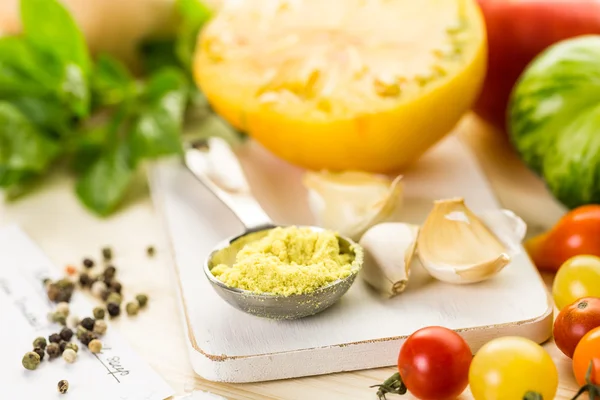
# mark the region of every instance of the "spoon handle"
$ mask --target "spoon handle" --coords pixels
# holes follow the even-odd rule
[[[218,138],[209,138],[209,139],[189,143],[184,155],[184,163],[194,176],[208,188],[215,196],[235,214],[245,227],[247,232],[259,230],[275,226],[272,221],[254,198],[238,160],[227,142]]]

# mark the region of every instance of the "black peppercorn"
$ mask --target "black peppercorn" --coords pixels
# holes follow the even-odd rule
[[[62,292],[59,292],[55,300],[55,302],[69,302],[72,294],[64,291],[60,291]]]
[[[104,273],[105,278],[109,280],[109,282],[115,277],[116,273],[116,268],[113,266],[108,266],[104,271],[103,275]]]
[[[110,247],[106,247],[102,249],[102,255],[104,260],[109,261],[111,260],[113,255],[112,253],[112,249]]]
[[[60,393],[62,394],[67,393],[67,392],[69,388],[69,384],[67,380],[62,380],[58,382],[57,388],[59,392]]]
[[[122,285],[120,282],[113,280],[112,280],[109,285],[109,288],[110,290],[120,294],[122,293]]]
[[[65,341],[70,341],[73,335],[73,331],[70,329],[65,327],[65,328],[62,329],[60,333],[60,337]]]
[[[155,248],[152,246],[148,246],[146,250],[147,254],[149,257],[153,257],[155,254]]]
[[[69,342],[62,340],[61,340],[59,344],[60,353],[62,354],[66,348],[66,347]]]
[[[90,258],[85,258],[83,261],[83,263],[84,267],[88,268],[88,269],[93,267],[94,265],[94,264],[93,260],[89,259]]]
[[[91,317],[86,317],[80,322],[81,326],[82,326],[89,331],[92,331],[95,323],[94,319],[90,318]]]
[[[54,343],[58,343],[62,340],[60,335],[58,333],[54,333],[49,336],[49,342]]]
[[[117,304],[112,302],[107,304],[107,310],[110,316],[112,317],[116,317],[120,315],[120,306]]]
[[[80,335],[79,339],[82,344],[86,346],[93,340],[97,338],[95,334],[91,332],[87,331],[85,331]]]
[[[44,349],[43,349],[39,347],[35,347],[33,350],[33,352],[37,353],[39,355],[40,359],[40,361],[42,361],[44,357],[45,353]]]
[[[53,343],[48,344],[47,348],[46,346],[46,351],[50,359],[52,359],[58,357],[60,354],[60,348],[58,344],[53,342]]]
[[[82,287],[91,287],[92,283],[92,279],[87,273],[83,272],[79,275],[79,282]]]

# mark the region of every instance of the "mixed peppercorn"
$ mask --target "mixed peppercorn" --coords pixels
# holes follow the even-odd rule
[[[99,338],[107,332],[106,314],[112,318],[118,317],[121,313],[121,305],[123,301],[123,286],[116,278],[118,269],[113,265],[106,265],[100,274],[91,274],[96,264],[90,257],[82,260],[83,268],[78,275],[75,268],[69,265],[65,269],[67,275],[73,278],[66,277],[55,281],[46,278],[43,282],[49,300],[56,303],[54,310],[48,314],[49,322],[61,325],[61,330],[48,336],[47,340],[43,337],[36,338],[33,342],[33,350],[26,353],[22,360],[23,367],[29,370],[35,370],[47,354],[50,361],[61,356],[68,363],[74,363],[77,359],[79,346],[71,341],[74,335],[92,354],[101,353],[103,346]],[[70,311],[69,303],[76,288],[76,281],[81,289],[88,290],[96,297],[104,302],[104,306],[95,307],[92,312],[92,316],[80,319],[75,316],[69,317]],[[137,294],[134,301],[129,301],[125,306],[125,310],[130,317],[138,314],[139,310],[147,306],[148,298],[146,294]],[[110,262],[113,258],[112,248],[106,247],[102,249],[102,257],[105,263]],[[68,381],[61,380],[58,385],[58,391],[65,394],[68,389]],[[148,256],[154,256],[154,248],[150,246],[147,250]]]

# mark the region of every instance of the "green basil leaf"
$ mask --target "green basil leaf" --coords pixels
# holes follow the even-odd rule
[[[0,165],[0,187],[5,188],[11,187],[22,183],[31,178],[33,175],[30,171],[13,170],[4,165]]]
[[[96,62],[91,79],[91,84],[94,107],[99,107],[119,104],[129,97],[135,94],[135,81],[125,66],[118,60],[108,55],[101,55]]]
[[[53,134],[58,137],[62,137],[67,135],[73,131],[72,126],[72,116],[69,111],[51,97],[41,97],[19,96],[7,99],[11,104],[20,110],[23,114],[27,116],[29,120],[40,128]]]
[[[89,114],[90,104],[90,92],[88,86],[87,80],[82,69],[77,65],[70,63],[65,66],[64,72],[65,72],[61,87],[59,94],[64,103],[68,105],[71,110],[79,117],[84,117]]]
[[[152,74],[166,67],[180,67],[180,61],[175,51],[176,47],[176,40],[173,38],[153,38],[142,42],[139,49],[141,59],[143,63],[144,71],[147,74]]]
[[[51,58],[39,51],[23,38],[8,36],[0,38],[0,96],[19,94],[32,95],[42,95],[57,90],[62,72],[57,63],[52,61]]]
[[[30,122],[18,109],[9,103],[5,102],[0,102],[0,164],[12,170],[18,170],[38,172],[44,171],[59,153],[60,148],[57,143],[40,132],[35,125]]]
[[[200,0],[177,0],[177,7],[180,15],[182,16],[183,20],[178,30],[176,49],[176,53],[180,61],[187,70],[191,71],[193,56],[197,41],[198,35],[202,26],[211,18],[212,14],[211,10]]]
[[[121,141],[114,147],[101,155],[95,161],[78,180],[76,187],[76,192],[79,198],[86,207],[101,216],[107,216],[116,208],[123,199],[133,176],[134,171],[127,144]]]
[[[189,90],[188,82],[182,72],[174,69],[165,69],[152,76],[147,84],[143,97],[141,110],[129,136],[128,140],[133,159],[136,163],[145,158],[155,158],[165,155],[178,153],[182,152],[181,139],[181,133],[185,108]]]
[[[39,49],[50,52],[65,65],[74,64],[80,68],[84,76],[90,75],[91,63],[84,36],[67,9],[57,0],[21,0],[21,16],[25,37]]]
[[[85,76],[81,67],[71,62],[64,64],[54,56],[43,49],[39,49],[23,38],[15,37],[0,38],[0,97],[6,98],[14,96],[45,97],[48,101],[56,103],[58,99],[48,99],[50,95],[56,96],[61,103],[67,105],[68,109],[79,116],[87,116],[89,105],[89,93]]]

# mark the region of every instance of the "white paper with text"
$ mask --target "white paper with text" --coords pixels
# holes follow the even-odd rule
[[[102,340],[105,349],[99,354],[95,355],[85,349],[75,338],[71,339],[80,346],[78,360],[73,364],[68,364],[61,357],[50,361],[47,355],[36,370],[28,371],[22,367],[21,360],[24,354],[32,349],[32,341],[38,336],[46,336],[60,330],[60,326],[48,322],[46,315],[53,308],[45,294],[41,281],[44,277],[59,278],[58,272],[42,251],[16,225],[0,229],[0,340],[3,349],[0,358],[0,383],[2,387],[0,399],[73,400],[162,400],[174,394],[173,390],[156,372],[137,355],[117,333],[109,328]],[[94,305],[82,295],[75,292],[71,301],[71,313],[82,317],[90,315]],[[67,394],[58,394],[57,383],[63,379],[68,380],[70,386]]]

